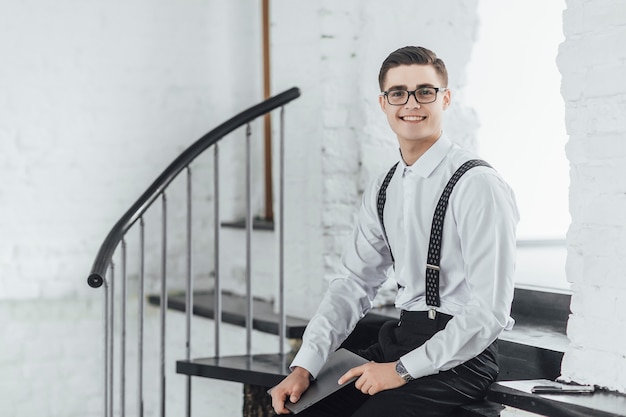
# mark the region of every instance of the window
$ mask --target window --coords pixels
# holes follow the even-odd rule
[[[562,289],[570,288],[565,278],[565,235],[570,223],[568,203],[569,167],[565,152],[566,134],[564,116],[564,103],[560,93],[561,78],[556,62],[559,44],[563,42],[562,15],[565,5],[564,1],[518,0],[503,2],[495,0],[481,0],[479,4],[480,23],[478,37],[467,74],[467,87],[458,98],[477,111],[481,126],[478,132],[478,153],[498,170],[514,189],[521,215],[518,231],[519,246],[517,276],[517,284]]]

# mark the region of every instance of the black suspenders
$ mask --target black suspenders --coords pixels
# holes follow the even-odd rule
[[[451,193],[458,180],[469,170],[478,166],[482,166],[491,167],[488,163],[479,159],[474,159],[466,162],[458,168],[448,182],[443,191],[436,207],[432,223],[429,244],[426,268],[426,302],[428,306],[435,307],[440,307],[439,284],[440,262],[443,226],[445,214]],[[377,210],[384,237],[390,250],[392,261],[395,262],[385,230],[383,216],[386,199],[386,190],[396,170],[398,162],[388,172],[382,184],[378,194],[377,203]],[[434,319],[436,313],[432,308],[429,313],[429,317]]]
[[[384,224],[383,216],[386,199],[386,190],[392,178],[399,163],[399,162],[391,167],[379,189],[377,201],[377,210],[379,219],[383,233],[384,238],[390,250],[390,254],[393,262],[395,262],[389,241],[388,241]]]

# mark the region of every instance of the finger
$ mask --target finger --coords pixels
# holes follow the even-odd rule
[[[295,403],[300,399],[300,395],[294,392],[294,393],[291,394],[289,400],[291,403]]]
[[[285,407],[288,398],[292,403],[296,401],[292,400],[298,398],[301,393],[302,392],[298,393],[295,389],[290,393],[288,389],[281,389],[272,391],[272,406],[277,414],[289,414],[292,412]]]
[[[339,378],[338,382],[340,385],[354,378],[358,377],[363,374],[362,366],[352,368]]]
[[[276,403],[276,405],[273,403],[272,405],[276,414],[288,414],[292,412],[284,406],[285,404],[284,400],[283,402]]]
[[[372,388],[372,386],[370,384],[363,384],[360,390],[363,394],[369,395],[371,393],[369,392]]]
[[[359,377],[355,382],[355,388],[361,391],[362,391],[363,388],[366,381],[365,380],[363,377]]]
[[[277,414],[282,414],[286,411],[285,410],[284,404],[285,405],[286,394],[282,395],[279,395],[274,392],[272,392],[272,406]]]

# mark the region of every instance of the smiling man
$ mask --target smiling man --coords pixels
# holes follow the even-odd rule
[[[497,339],[500,333],[514,324],[509,314],[512,300],[518,214],[513,192],[494,169],[471,153],[455,145],[442,131],[443,112],[452,104],[445,64],[430,49],[409,46],[392,52],[383,63],[379,75],[380,93],[379,104],[399,142],[400,159],[388,172],[380,175],[365,192],[353,234],[344,252],[340,276],[332,281],[326,294],[305,332],[302,346],[291,365],[292,372],[272,391],[272,405],[278,414],[288,413],[284,401],[297,402],[333,351],[337,349],[372,306],[372,301],[381,285],[392,275],[399,285],[395,305],[400,311],[400,320],[387,322],[379,331],[378,343],[356,352],[371,362],[350,370],[340,378],[339,384],[357,377],[355,382],[304,411],[299,415],[371,417],[394,416],[449,416],[457,406],[480,400],[497,376]]]

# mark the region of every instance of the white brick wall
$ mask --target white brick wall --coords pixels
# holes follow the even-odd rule
[[[0,67],[0,341],[0,359],[2,416],[102,416],[101,290],[88,289],[85,280],[96,250],[111,226],[179,152],[219,123],[260,100],[260,56],[258,8],[243,2],[190,2],[138,0],[88,3],[76,0],[49,1],[37,0],[22,2],[5,2],[0,8],[0,54],[4,63]],[[240,385],[196,380],[194,402],[200,405],[197,416],[209,409],[235,416],[242,406]],[[195,229],[208,228],[212,220],[211,195],[201,185],[212,181],[208,161],[193,169],[197,203]],[[182,378],[173,372],[174,360],[184,357],[180,336],[169,345],[168,372],[171,414],[183,414]],[[147,267],[150,278],[159,271],[159,208],[147,216]],[[196,234],[196,274],[206,277],[211,270],[212,239]],[[230,165],[222,164],[224,171],[241,168],[241,131],[233,137],[235,143],[221,149]],[[179,180],[168,193],[169,209],[172,219],[182,219],[184,194]],[[206,330],[197,325],[198,355],[211,355],[212,323],[203,320]],[[240,187],[224,187],[224,218],[235,217],[234,201],[241,197]],[[184,235],[171,222],[168,240],[171,253],[181,253]],[[146,415],[158,415],[153,374],[148,384]],[[263,349],[276,350],[274,337],[255,335],[255,348]],[[129,269],[136,272],[136,232],[129,237]],[[182,269],[183,260],[169,262],[169,274],[173,287]],[[226,343],[240,342],[241,329],[225,330]],[[170,321],[173,336],[183,328],[180,317]],[[155,328],[154,309],[147,324]],[[155,358],[146,367],[157,370]],[[224,33],[238,33],[225,39]],[[155,280],[147,285],[154,290]]]
[[[567,152],[571,165],[570,208],[572,224],[568,233],[567,275],[574,291],[571,308],[573,313],[568,324],[568,335],[572,343],[561,364],[563,378],[626,392],[626,337],[621,329],[626,315],[623,301],[626,297],[626,179],[626,142],[624,138],[626,134],[626,82],[623,75],[626,71],[626,52],[623,47],[626,37],[626,8],[623,2],[616,0],[589,1],[569,0],[564,15],[564,31],[566,38],[559,51],[558,64],[562,74],[562,92],[565,100],[567,129],[570,137],[567,147]]]
[[[5,64],[0,69],[0,170],[3,180],[0,184],[0,298],[21,298],[53,297],[86,292],[83,278],[101,241],[110,227],[179,152],[209,130],[244,108],[260,100],[260,44],[256,41],[259,25],[257,9],[240,2],[181,3],[168,0],[153,1],[137,0],[89,4],[79,1],[48,2],[37,0],[30,2],[5,4],[0,18],[3,31],[0,48]],[[169,210],[173,218],[182,217],[182,191],[172,191]],[[241,161],[241,141],[223,150],[233,164],[227,170]],[[173,251],[180,251],[181,238],[171,229],[170,243]],[[156,237],[149,240],[148,251],[153,254],[158,248]],[[226,44],[223,34],[231,30],[239,34]],[[225,204],[225,217],[233,216],[233,208]],[[158,218],[146,222],[158,231]],[[225,187],[224,194],[228,198],[235,187]],[[211,198],[200,191],[198,199],[204,201]],[[201,252],[210,252],[210,240],[206,245]],[[153,272],[155,263],[148,263],[149,272]]]

